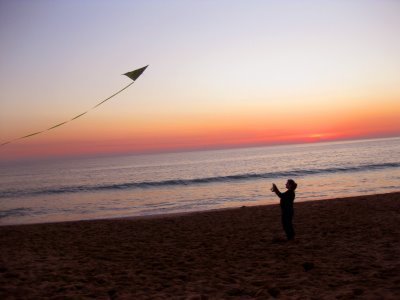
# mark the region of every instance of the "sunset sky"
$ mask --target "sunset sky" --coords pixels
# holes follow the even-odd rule
[[[82,118],[46,133],[0,147],[0,160],[67,155],[168,151],[337,140],[342,139],[400,136],[400,1],[185,1],[148,0],[144,1],[30,1],[0,0],[0,143],[50,127],[83,112],[128,84],[130,80],[121,74],[149,64],[149,68],[130,88]]]

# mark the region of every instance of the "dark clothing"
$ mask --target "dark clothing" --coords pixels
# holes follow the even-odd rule
[[[289,209],[293,210],[293,204],[295,197],[295,192],[291,190],[287,190],[287,191],[278,195],[280,199],[280,205],[282,209]]]
[[[282,224],[288,240],[292,240],[294,238],[295,234],[292,222],[294,213],[293,204],[295,197],[295,192],[291,190],[289,190],[283,193],[279,193],[278,195],[280,199],[280,203],[282,214]]]
[[[294,230],[292,221],[294,212],[293,209],[289,210],[286,210],[282,209],[282,225],[285,232],[288,240],[290,240],[294,239],[295,235],[295,231]]]

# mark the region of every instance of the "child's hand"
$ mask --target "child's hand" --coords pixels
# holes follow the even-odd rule
[[[275,192],[277,189],[276,185],[273,183],[271,190],[273,192]]]

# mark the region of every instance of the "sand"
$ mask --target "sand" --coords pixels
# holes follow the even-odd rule
[[[280,221],[280,208],[276,205],[242,208],[145,219],[124,219],[10,226],[0,226],[0,299],[80,299],[85,298],[108,299],[281,299],[400,299],[400,192],[387,194],[299,203],[295,203],[295,216],[296,242],[284,242]]]

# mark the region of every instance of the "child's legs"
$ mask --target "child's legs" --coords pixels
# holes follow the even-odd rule
[[[293,221],[293,211],[291,208],[290,210],[284,209],[286,210],[282,210],[282,222],[283,228],[286,234],[286,235],[289,240],[294,238],[295,234],[292,221]]]

